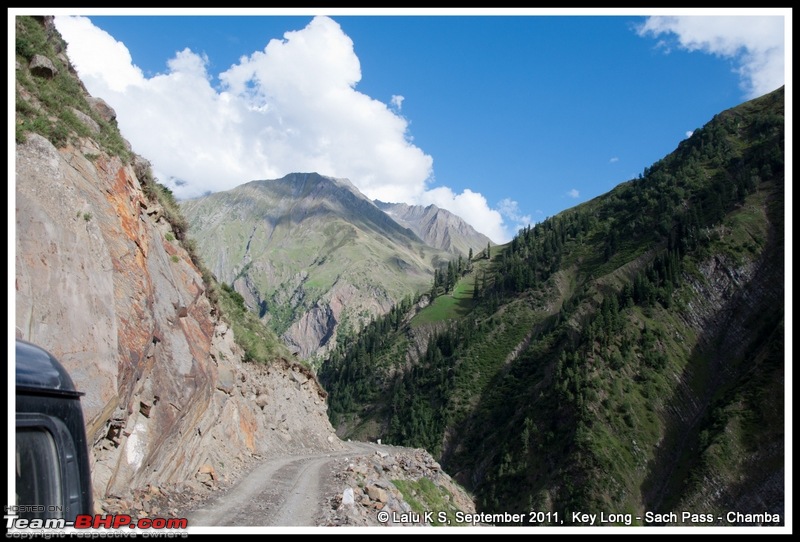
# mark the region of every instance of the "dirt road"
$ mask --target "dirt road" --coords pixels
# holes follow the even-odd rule
[[[325,497],[337,490],[326,486],[327,471],[336,459],[373,454],[382,447],[375,444],[359,442],[344,442],[345,447],[343,451],[297,456],[287,456],[270,459],[250,471],[236,486],[205,503],[199,508],[189,514],[188,518],[190,526],[320,526],[324,516],[322,507]]]

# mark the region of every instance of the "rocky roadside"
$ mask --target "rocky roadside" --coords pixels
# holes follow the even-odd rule
[[[97,514],[130,514],[134,519],[151,518],[185,518],[188,512],[199,506],[214,495],[231,489],[240,478],[254,465],[260,460],[259,456],[250,456],[239,461],[231,471],[230,476],[220,477],[211,465],[205,464],[198,471],[193,482],[189,483],[167,486],[148,485],[147,488],[134,490],[129,498],[110,496],[103,499],[95,499],[94,507]]]
[[[456,525],[457,512],[475,514],[475,504],[470,495],[450,478],[426,450],[383,446],[373,454],[336,460],[332,465],[325,482],[328,493],[324,505],[325,516],[319,523],[324,526],[411,526]]]

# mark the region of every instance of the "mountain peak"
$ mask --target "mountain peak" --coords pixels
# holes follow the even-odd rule
[[[377,200],[373,200],[376,205],[400,224],[410,229],[429,245],[456,254],[468,255],[470,249],[474,252],[481,250],[489,244],[493,244],[489,238],[478,232],[464,220],[451,212],[432,204],[425,206],[411,205],[404,203],[387,203]]]
[[[188,219],[204,260],[211,263],[213,272],[225,282],[233,285],[244,296],[246,304],[270,324],[299,355],[305,358],[335,345],[340,322],[350,326],[365,314],[382,314],[404,297],[429,288],[434,269],[450,257],[447,253],[428,246],[410,229],[401,225],[360,192],[349,180],[321,175],[315,172],[298,172],[277,179],[253,181],[226,192],[183,202],[182,209]]]

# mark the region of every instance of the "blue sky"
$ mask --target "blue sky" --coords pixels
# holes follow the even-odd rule
[[[529,9],[507,16],[488,11],[397,12],[379,17],[367,11],[246,12],[232,10],[221,16],[192,16],[196,11],[165,17],[152,10],[141,16],[94,16],[92,11],[58,11],[57,27],[68,43],[68,53],[91,94],[105,99],[117,111],[119,126],[135,151],[151,161],[157,177],[181,198],[227,189],[254,179],[277,178],[296,170],[348,178],[370,198],[447,207],[497,242],[506,242],[520,228],[604,193],[672,151],[680,141],[722,111],[781,86],[786,75],[784,42],[790,39],[791,9],[750,11],[718,10],[622,13],[553,15]]]

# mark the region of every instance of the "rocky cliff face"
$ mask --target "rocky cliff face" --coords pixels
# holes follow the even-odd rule
[[[112,497],[123,498],[144,487],[207,487],[235,477],[251,458],[266,454],[311,448],[333,450],[340,446],[326,417],[326,395],[311,372],[293,361],[277,360],[270,366],[245,364],[232,333],[209,300],[201,272],[177,240],[161,206],[145,196],[142,188],[147,164],[140,158],[128,163],[106,151],[94,138],[91,115],[110,114],[103,102],[84,96],[82,114],[91,135],[79,137],[74,132],[65,145],[57,147],[47,138],[28,132],[16,148],[16,284],[16,336],[43,346],[61,360],[84,397],[82,401],[90,444],[94,493],[99,506]],[[18,85],[17,94],[31,109],[46,107]],[[18,61],[18,77],[50,77]],[[50,58],[56,68],[69,72],[65,56]],[[55,33],[48,18],[42,21],[52,37]]]

